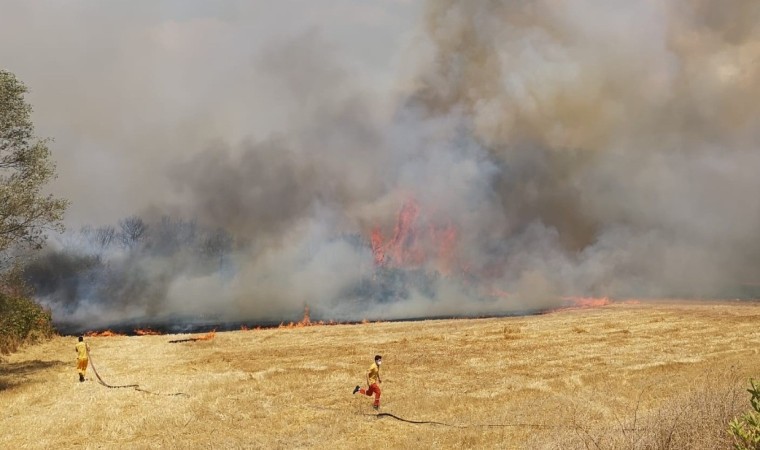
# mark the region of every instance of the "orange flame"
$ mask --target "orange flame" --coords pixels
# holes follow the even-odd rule
[[[391,251],[392,262],[398,265],[408,264],[409,265],[417,265],[421,262],[422,256],[414,226],[419,214],[419,206],[416,201],[410,199],[405,202],[400,211],[394,231],[394,235],[389,244]]]
[[[305,304],[304,311],[304,315],[302,320],[300,323],[304,326],[308,326],[312,324],[310,318],[310,313],[309,306]]]
[[[304,310],[303,318],[300,322],[280,323],[279,328],[289,328],[287,329],[296,328],[300,328],[317,325],[323,324],[323,322],[318,322],[316,323],[311,321],[310,316],[310,310],[308,305],[305,305]]]
[[[286,329],[302,328],[316,326],[328,326],[341,325],[342,322],[331,320],[326,321],[322,320],[316,321],[312,321],[310,317],[310,310],[308,305],[305,305],[303,317],[301,321],[297,322],[281,322],[277,328]],[[249,328],[244,326],[240,330],[248,330]],[[360,323],[370,323],[366,319]],[[263,327],[256,327],[256,330],[261,330]]]
[[[567,307],[582,308],[588,308],[606,306],[611,304],[612,302],[607,296],[598,298],[594,297],[565,297],[561,300],[564,300]]]
[[[114,332],[110,330],[105,330],[101,331],[92,331],[88,332],[83,336],[90,337],[105,337],[124,336],[124,334]]]
[[[383,237],[381,232],[378,228],[374,228],[371,233],[371,237],[370,239],[372,251],[374,256],[374,260],[375,264],[379,266],[385,263],[385,253],[383,241]]]
[[[153,335],[160,335],[164,333],[147,328],[145,329],[135,329],[134,332],[135,334],[140,336]]]
[[[376,265],[394,267],[417,267],[430,262],[434,262],[441,273],[449,275],[454,267],[456,246],[458,242],[458,229],[451,224],[443,225],[429,224],[425,230],[420,223],[420,206],[415,200],[410,198],[402,206],[399,212],[392,238],[386,239],[379,228],[372,229],[370,237],[370,243]]]
[[[216,334],[216,330],[215,329],[210,332],[203,335],[197,338],[199,340],[210,340],[214,339]]]

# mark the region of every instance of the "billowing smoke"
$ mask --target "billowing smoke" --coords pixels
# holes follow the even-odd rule
[[[428,2],[421,35],[407,54],[391,114],[352,80],[351,70],[332,54],[316,32],[275,45],[257,60],[257,68],[295,104],[285,132],[237,143],[222,139],[167,169],[170,195],[146,198],[146,208],[110,230],[119,244],[102,244],[109,227],[71,232],[27,269],[39,295],[62,321],[99,326],[141,318],[273,321],[297,319],[305,303],[318,318],[341,320],[492,314],[526,311],[556,306],[568,295],[730,297],[741,295],[760,277],[760,150],[760,5],[756,1],[592,2],[438,0]],[[145,228],[139,236],[130,235],[130,222]]]

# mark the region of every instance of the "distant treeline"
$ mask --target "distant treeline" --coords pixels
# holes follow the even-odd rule
[[[151,223],[136,215],[118,221],[117,225],[108,225],[97,227],[86,226],[77,231],[63,235],[57,247],[49,246],[23,267],[23,277],[38,298],[44,298],[47,303],[74,309],[82,302],[102,305],[116,305],[137,304],[158,306],[164,298],[170,282],[181,274],[196,276],[231,271],[231,254],[233,250],[233,237],[222,229],[204,229],[194,221],[164,216]]]

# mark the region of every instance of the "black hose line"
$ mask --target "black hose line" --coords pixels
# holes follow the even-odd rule
[[[469,424],[465,425],[451,424],[434,421],[421,421],[406,419],[390,413],[380,413],[376,414],[363,414],[367,416],[373,416],[378,418],[389,417],[403,422],[415,424],[426,424],[437,425],[455,428],[463,428],[510,427],[524,427],[553,429],[560,428],[579,429],[583,428],[579,426],[557,425],[536,424],[524,423],[494,424]]]
[[[90,353],[88,348],[87,352],[89,363],[99,383],[104,386],[108,388],[114,389],[123,388],[132,388],[138,391],[154,395],[175,396],[183,395],[186,396],[189,394],[181,393],[163,394],[154,392],[140,388],[138,384],[118,385],[111,385],[105,382],[99,374],[94,364]]]

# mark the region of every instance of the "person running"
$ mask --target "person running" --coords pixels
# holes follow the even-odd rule
[[[88,364],[88,352],[89,348],[87,344],[83,342],[83,336],[78,336],[78,342],[75,347],[77,354],[77,369],[79,373],[79,381],[84,383],[85,379],[85,375]]]
[[[379,409],[380,402],[381,390],[379,386],[382,382],[379,372],[382,361],[382,355],[375,355],[374,362],[367,371],[367,389],[361,388],[357,385],[353,390],[353,394],[359,393],[363,395],[372,396],[374,393],[374,400],[373,407],[375,410]]]

